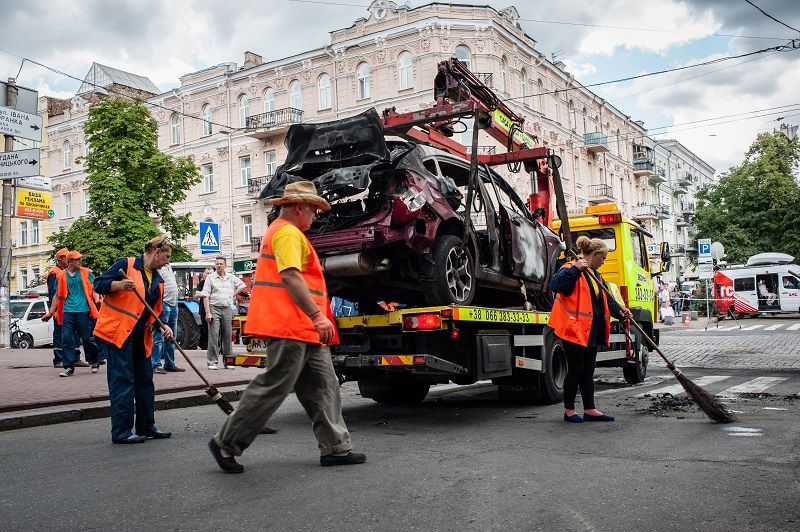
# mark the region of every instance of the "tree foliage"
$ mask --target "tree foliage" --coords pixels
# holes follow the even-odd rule
[[[764,252],[781,252],[800,257],[800,188],[796,176],[800,159],[800,144],[796,138],[791,140],[781,132],[759,134],[747,152],[743,162],[722,175],[717,183],[698,192],[694,221],[698,228],[698,237],[720,242],[725,246],[726,260],[732,263],[743,263],[749,256]]]
[[[131,102],[120,99],[108,99],[93,107],[84,128],[91,150],[81,159],[87,170],[89,211],[74,222],[71,227],[51,235],[49,239],[56,249],[66,246],[81,252],[86,266],[98,271],[104,270],[120,257],[141,255],[145,242],[163,232],[169,235],[173,243],[173,260],[189,260],[191,255],[178,244],[180,239],[195,231],[195,225],[188,214],[177,215],[172,211],[175,204],[185,199],[187,190],[201,179],[197,169],[188,158],[175,158],[160,152],[157,146],[157,123],[142,102]]]

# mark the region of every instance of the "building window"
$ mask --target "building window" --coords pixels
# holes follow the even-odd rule
[[[92,150],[88,137],[84,139],[84,156],[89,156],[92,151]]]
[[[249,98],[244,94],[239,97],[239,119],[240,127],[242,128],[246,127],[246,123],[249,112]]]
[[[528,105],[526,88],[527,80],[527,74],[525,69],[523,68],[520,72],[519,95],[523,104]]]
[[[23,289],[27,288],[29,283],[28,274],[27,268],[21,268],[20,271],[20,288]]]
[[[243,244],[247,245],[251,245],[252,233],[252,215],[241,216],[242,221],[243,237]]]
[[[19,237],[19,246],[28,246],[28,222],[19,222],[19,229],[20,232]]]
[[[455,48],[454,57],[463,63],[464,63],[467,68],[471,70],[471,53],[468,47],[463,45],[460,45]]]
[[[181,126],[180,115],[177,113],[173,113],[171,117],[170,123],[171,131],[171,144],[173,145],[180,144],[181,140]]]
[[[318,80],[318,110],[331,109],[331,85],[330,76],[327,74],[322,74]]]
[[[213,170],[213,164],[206,164],[201,167],[202,169],[204,192],[209,193],[214,191]]]
[[[267,176],[271,176],[275,174],[276,166],[276,151],[273,150],[265,152],[265,168]]]
[[[504,55],[501,59],[500,72],[500,90],[507,93],[508,91],[507,76],[508,78],[508,67],[506,59]]]
[[[85,208],[84,212],[85,214],[90,212],[90,195],[88,190],[87,190],[85,191],[84,192],[84,202]]]
[[[250,156],[244,156],[239,158],[240,166],[240,175],[241,179],[240,182],[241,186],[248,186],[250,182],[251,176],[251,160]]]
[[[275,111],[275,96],[274,89],[270,88],[265,90],[263,98],[264,104],[264,113],[269,113]]]
[[[64,218],[72,218],[72,192],[65,192],[63,196],[64,200]]]
[[[365,99],[370,97],[370,66],[366,63],[362,63],[357,66],[358,88],[358,99]]]
[[[208,136],[213,133],[212,122],[212,110],[210,105],[206,104],[202,109],[203,131],[203,136]]]
[[[572,101],[570,101],[568,105],[569,119],[569,126],[574,132],[577,128],[577,112]]]
[[[554,85],[553,100],[553,117],[556,122],[560,124],[561,123],[560,106],[560,100],[558,92],[554,91],[558,89]]]
[[[72,164],[72,150],[71,145],[69,141],[65,141],[63,144],[63,169],[67,169],[71,168]]]
[[[32,270],[32,280],[34,284],[38,284],[39,282],[40,272],[40,268],[38,267],[33,267]]]
[[[290,85],[290,107],[299,110],[303,110],[303,105],[301,87],[299,81],[295,80]]]
[[[576,183],[580,182],[580,160],[579,156],[574,156],[574,168],[573,170],[574,176]]]
[[[412,57],[411,53],[406,51],[400,54],[398,61],[399,77],[400,87],[399,85],[400,90],[412,88],[414,87]]]
[[[36,245],[40,244],[40,222],[37,220],[33,220],[31,223],[31,244]]]

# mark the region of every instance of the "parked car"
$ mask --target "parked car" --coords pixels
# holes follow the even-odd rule
[[[332,204],[331,211],[319,213],[308,235],[323,264],[330,294],[358,303],[362,312],[369,312],[378,300],[437,305],[501,304],[514,306],[546,297],[546,288],[563,245],[555,233],[538,221],[513,189],[498,173],[481,166],[471,209],[471,223],[466,223],[466,202],[469,173],[469,162],[432,147],[410,142],[385,140],[378,115],[373,109],[361,115],[329,123],[292,125],[286,137],[287,159],[261,193],[262,199],[280,196],[286,184],[302,179],[315,181],[318,192]]]
[[[44,322],[40,319],[47,311],[47,298],[27,298],[23,299],[11,300],[9,304],[11,316],[11,321],[16,323],[20,332],[18,344],[20,348],[26,348],[46,346],[52,344],[53,326],[53,320]]]

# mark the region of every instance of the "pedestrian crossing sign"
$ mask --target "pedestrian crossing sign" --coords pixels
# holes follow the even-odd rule
[[[220,253],[220,237],[219,224],[215,222],[200,222],[199,227],[199,232],[200,250],[202,254]]]

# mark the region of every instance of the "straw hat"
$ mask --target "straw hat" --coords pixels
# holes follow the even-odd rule
[[[280,198],[273,198],[266,201],[270,204],[278,205],[304,203],[311,204],[323,211],[329,211],[331,208],[330,204],[324,199],[317,195],[317,191],[313,182],[305,180],[288,184],[285,186],[283,194]]]

